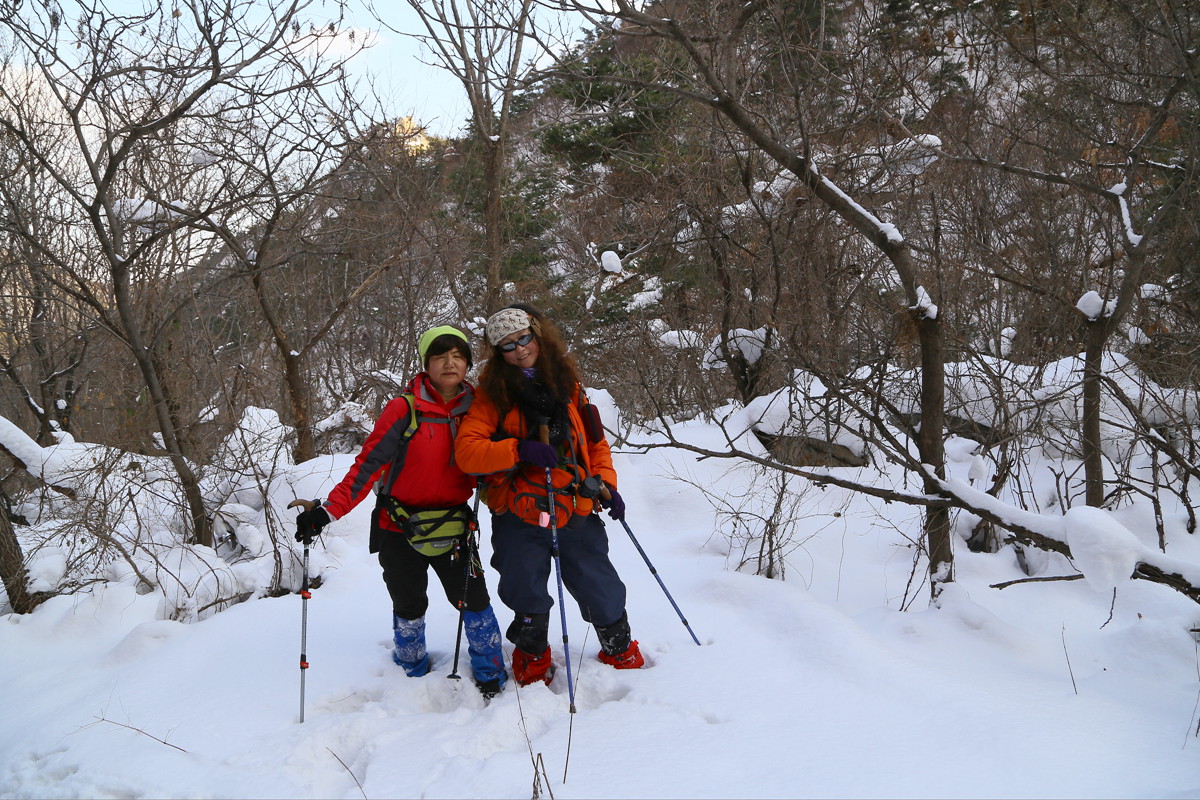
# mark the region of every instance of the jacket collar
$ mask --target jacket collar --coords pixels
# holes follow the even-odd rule
[[[427,372],[420,372],[410,384],[409,390],[415,397],[418,409],[443,414],[452,417],[464,416],[469,409],[474,396],[474,387],[467,381],[463,382],[461,392],[449,401],[445,401],[433,386]]]

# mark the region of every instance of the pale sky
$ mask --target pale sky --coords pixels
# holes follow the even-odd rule
[[[386,98],[390,97],[389,110],[396,116],[412,116],[434,135],[449,136],[460,134],[469,111],[464,92],[457,80],[447,71],[427,64],[433,60],[416,39],[392,31],[382,30],[369,13],[358,5],[351,13],[351,24],[360,31],[373,31],[372,46],[351,61],[364,74],[373,74],[377,90]],[[421,24],[407,2],[387,2],[390,26],[401,31],[423,31]]]

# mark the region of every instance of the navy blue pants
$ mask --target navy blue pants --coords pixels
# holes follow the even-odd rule
[[[557,530],[564,587],[578,603],[585,621],[602,626],[612,625],[625,617],[626,588],[608,557],[608,540],[604,524],[597,514],[575,517],[567,525]],[[550,529],[526,523],[513,513],[492,515],[492,565],[499,575],[497,595],[507,607],[518,614],[547,614],[555,604],[548,585],[553,570],[552,555],[552,538]]]

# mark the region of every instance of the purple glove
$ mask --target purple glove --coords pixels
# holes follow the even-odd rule
[[[550,470],[558,465],[558,454],[554,447],[539,441],[526,439],[519,442],[518,447],[518,455],[519,461]]]
[[[618,492],[614,489],[609,490],[611,497],[607,504],[602,501],[602,505],[607,507],[610,518],[620,521],[624,519],[626,508],[625,503]]]

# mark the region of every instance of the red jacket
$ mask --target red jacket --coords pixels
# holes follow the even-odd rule
[[[547,495],[544,469],[528,465],[518,466],[517,448],[519,440],[528,437],[524,415],[515,406],[504,416],[503,429],[508,438],[493,439],[500,426],[499,410],[487,395],[480,393],[476,398],[458,433],[455,448],[458,465],[466,472],[486,476],[488,506],[495,513],[511,511],[526,522],[539,524],[538,500],[544,503]],[[577,388],[568,404],[570,448],[582,475],[558,468],[551,471],[556,491],[588,475],[597,475],[613,489],[617,489],[617,476],[613,466],[610,448],[606,440],[588,441],[579,408],[579,392]],[[556,524],[563,527],[573,514],[590,514],[595,506],[592,500],[572,493],[556,496]]]
[[[407,508],[446,508],[465,503],[471,496],[477,481],[454,465],[454,439],[459,423],[472,404],[474,388],[464,382],[464,391],[450,401],[444,401],[429,381],[426,373],[422,372],[411,382],[409,390],[414,397],[420,423],[416,432],[409,441],[402,468],[396,476],[391,475],[391,468],[411,419],[409,404],[404,397],[393,398],[385,407],[352,466],[329,495],[323,506],[336,520],[354,508],[378,482],[380,491],[387,491]],[[385,511],[379,510],[378,525],[387,530],[399,530]]]

